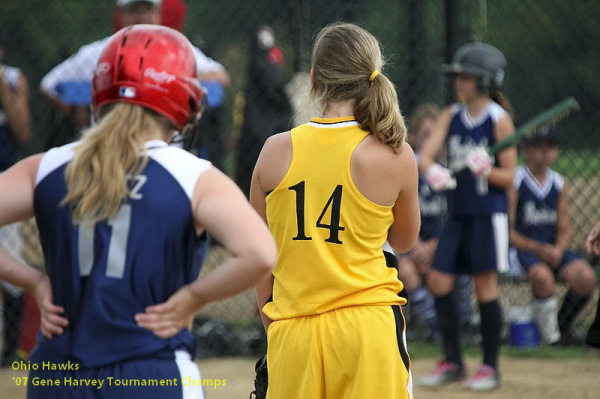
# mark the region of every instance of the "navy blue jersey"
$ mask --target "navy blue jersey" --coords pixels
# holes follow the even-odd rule
[[[424,241],[430,239],[438,237],[440,233],[447,215],[447,206],[445,194],[431,190],[427,183],[425,174],[419,173],[418,188],[418,198],[420,210],[421,224],[419,235],[420,239]],[[416,152],[414,156],[419,163],[420,153]]]
[[[458,215],[481,216],[507,212],[507,198],[506,191],[487,184],[487,179],[477,178],[465,166],[466,156],[471,149],[478,146],[486,149],[495,144],[495,126],[498,120],[507,114],[501,106],[494,102],[490,102],[475,119],[469,116],[466,106],[457,104],[451,106],[454,113],[450,123],[447,139],[447,149],[449,168],[453,170],[462,170],[456,174],[457,185],[455,190],[449,190],[447,194],[449,214]]]
[[[421,226],[419,236],[423,241],[438,237],[446,217],[446,199],[444,194],[435,192],[430,189],[423,174],[419,174],[419,180],[418,195],[421,219]]]
[[[516,212],[515,227],[517,231],[525,236],[538,241],[546,243],[554,244],[556,239],[557,213],[558,201],[563,188],[564,182],[563,178],[556,172],[552,170],[547,170],[545,179],[541,185],[526,166],[519,166],[516,171],[515,177],[514,186],[518,194],[518,200]]]
[[[164,353],[173,356],[174,349],[185,349],[192,353],[194,341],[192,334],[186,329],[170,339],[160,339],[151,332],[135,325],[134,314],[144,312],[146,307],[166,301],[178,288],[195,280],[199,274],[198,245],[202,244],[195,231],[191,205],[192,193],[199,176],[210,167],[210,163],[160,141],[148,141],[149,162],[143,172],[127,180],[132,193],[124,202],[116,215],[109,220],[91,225],[74,225],[69,207],[60,204],[66,194],[65,169],[72,156],[76,143],[50,150],[42,158],[37,175],[34,196],[34,206],[47,272],[51,281],[55,305],[64,306],[69,325],[63,335],[48,340],[39,335],[38,344],[31,356],[32,361],[38,363],[45,361],[63,363],[69,360],[83,368],[96,367],[129,359]]]

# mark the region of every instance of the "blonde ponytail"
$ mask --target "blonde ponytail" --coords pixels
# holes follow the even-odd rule
[[[405,123],[399,108],[397,95],[394,86],[385,75],[379,74],[373,81],[363,97],[358,100],[355,107],[354,112],[355,117],[361,128],[372,133],[379,142],[386,144],[393,148],[395,152],[399,153],[406,138],[406,128]]]
[[[400,152],[406,137],[406,126],[399,108],[397,95],[394,85],[381,71],[384,65],[380,44],[374,36],[359,26],[348,23],[336,23],[326,27],[319,32],[313,49],[312,62],[314,77],[311,87],[311,98],[320,103],[324,109],[329,103],[347,100],[355,100],[354,116],[362,129],[372,133],[377,140],[390,146],[396,152]]]
[[[151,138],[162,138],[160,125],[156,116],[140,106],[124,103],[102,107],[104,115],[96,126],[88,128],[84,133],[81,141],[75,149],[75,155],[67,167],[65,177],[68,190],[62,204],[68,204],[71,208],[74,222],[94,223],[99,221],[106,220],[115,215],[124,199],[130,194],[127,182],[127,175],[135,175],[145,168],[148,159],[144,142]]]

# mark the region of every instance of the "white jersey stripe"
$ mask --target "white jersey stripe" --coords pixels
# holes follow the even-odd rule
[[[74,153],[73,149],[79,142],[75,142],[64,146],[53,148],[46,152],[39,164],[35,185],[36,186],[48,175],[53,171],[62,165],[70,161],[73,157]]]
[[[180,373],[180,383],[182,387],[182,399],[204,399],[204,391],[201,382],[202,380],[200,371],[197,366],[192,360],[188,352],[181,350],[177,350],[175,353],[175,360]]]
[[[358,122],[354,121],[349,121],[333,123],[320,123],[312,121],[307,123],[308,126],[320,128],[332,129],[336,129],[345,127],[356,126],[358,125]]]
[[[492,216],[492,224],[494,233],[496,254],[496,263],[498,272],[503,273],[507,273],[510,269],[508,260],[509,242],[509,235],[508,218],[506,213],[494,213]]]
[[[160,164],[164,168],[175,178],[190,199],[192,198],[194,188],[199,177],[203,173],[211,167],[211,162],[199,158],[180,148],[170,146],[164,142],[157,139],[146,142],[149,157]],[[68,162],[73,158],[74,153],[73,148],[80,142],[76,142],[64,146],[51,149],[44,155],[40,163],[36,179],[36,186],[47,176],[53,171]]]

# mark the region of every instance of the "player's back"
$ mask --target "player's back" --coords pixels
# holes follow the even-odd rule
[[[402,302],[398,295],[402,287],[395,271],[387,268],[381,249],[393,220],[392,207],[379,205],[366,198],[358,189],[352,179],[351,162],[354,151],[367,135],[352,118],[323,119],[315,118],[310,122],[291,131],[293,154],[289,169],[282,181],[266,198],[267,219],[269,227],[278,245],[279,255],[274,271],[273,303],[267,304],[264,310],[269,317],[276,319],[322,313],[341,307],[368,304],[389,304]]]
[[[147,306],[163,302],[179,288],[197,278],[199,267],[197,246],[203,243],[196,235],[190,202],[195,183],[202,172],[211,165],[180,149],[167,146],[163,141],[149,141],[147,145],[149,157],[148,165],[139,175],[127,177],[131,193],[111,219],[91,225],[81,224],[74,226],[69,208],[61,203],[67,192],[64,174],[68,161],[72,158],[74,144],[48,151],[40,162],[34,196],[34,205],[47,271],[52,283],[55,304],[64,307],[69,326],[62,335],[49,340],[39,337],[40,342],[32,357],[33,361],[75,362],[84,367],[92,367],[162,352],[166,356],[172,356],[174,348],[192,348],[193,338],[187,329],[168,340],[162,340],[151,332],[135,325],[134,314],[143,312]]]

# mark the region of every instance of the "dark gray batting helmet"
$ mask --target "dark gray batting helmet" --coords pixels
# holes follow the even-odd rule
[[[466,74],[480,77],[480,87],[483,89],[500,89],[504,81],[506,62],[504,55],[496,48],[488,44],[477,42],[471,42],[463,45],[455,52],[452,63],[442,65],[442,72],[447,75],[462,74]]]

